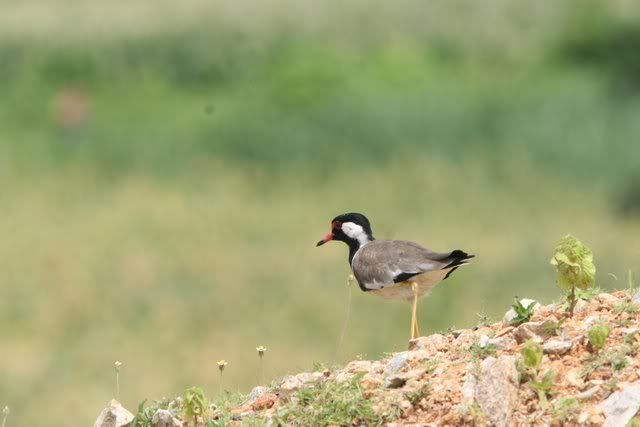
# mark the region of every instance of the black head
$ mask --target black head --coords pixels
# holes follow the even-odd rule
[[[331,223],[331,232],[327,234],[324,238],[317,243],[318,247],[331,240],[336,240],[345,242],[351,247],[359,248],[363,244],[368,242],[374,240],[369,220],[363,215],[359,213],[347,213],[336,216]]]

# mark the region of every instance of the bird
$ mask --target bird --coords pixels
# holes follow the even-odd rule
[[[411,302],[411,340],[420,336],[417,318],[417,305],[420,298],[428,295],[437,283],[448,278],[459,267],[468,263],[475,257],[459,249],[441,253],[435,252],[411,241],[399,240],[375,240],[371,226],[366,216],[360,213],[351,212],[336,216],[331,222],[331,231],[315,244],[318,247],[330,241],[340,241],[346,243],[349,249],[348,261],[354,276],[361,290],[389,300],[402,300]]]

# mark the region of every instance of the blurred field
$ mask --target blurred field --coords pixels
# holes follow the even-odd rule
[[[325,3],[269,1],[254,9],[227,2],[129,2],[106,7],[95,1],[8,2],[0,16],[0,229],[0,405],[11,405],[10,426],[88,425],[115,391],[112,362],[122,360],[121,400],[131,410],[143,399],[174,395],[190,385],[201,385],[213,396],[218,390],[215,360],[226,358],[225,389],[246,391],[259,380],[256,346],[266,345],[267,378],[312,367],[313,362],[333,363],[405,348],[410,308],[353,291],[351,318],[345,348],[336,357],[336,343],[343,321],[348,270],[346,249],[337,244],[314,248],[334,215],[350,210],[368,214],[377,237],[412,239],[438,250],[463,248],[479,257],[440,286],[419,306],[423,332],[475,325],[479,312],[498,319],[517,295],[550,300],[560,298],[548,258],[561,235],[573,232],[594,250],[600,287],[622,287],[627,270],[638,271],[640,222],[631,193],[640,186],[639,7],[632,1],[590,1],[588,7],[566,2],[554,6],[495,0],[482,9],[465,1],[433,2],[427,10],[418,2],[357,2]],[[631,208],[625,216],[619,210],[626,202]]]

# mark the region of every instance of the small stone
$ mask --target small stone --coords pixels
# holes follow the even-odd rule
[[[490,338],[486,335],[481,335],[478,342],[478,346],[482,348],[486,347],[489,343]]]
[[[152,425],[155,427],[182,427],[182,422],[178,418],[174,417],[170,411],[162,409],[158,409],[153,416],[152,421]]]
[[[587,301],[580,299],[579,298],[575,305],[573,310],[574,314],[577,314],[585,312],[588,308],[589,305]]]
[[[344,370],[341,370],[336,373],[334,378],[335,382],[339,383],[343,383],[351,380],[355,375],[354,373],[348,372]]]
[[[585,400],[589,399],[593,397],[600,391],[601,387],[598,385],[596,385],[576,395],[575,394],[575,398],[581,400]]]
[[[600,406],[604,413],[605,417],[604,427],[610,427],[625,426],[633,418],[640,408],[640,381],[627,386],[620,391],[612,393]]]
[[[266,387],[262,386],[255,386],[251,391],[244,400],[243,405],[249,405],[256,401],[257,399],[269,391],[270,390]]]
[[[502,336],[497,338],[493,338],[488,341],[488,344],[494,346],[498,349],[505,349],[510,348],[516,345],[516,341],[510,336]]]
[[[113,399],[109,403],[107,407],[101,412],[94,423],[94,427],[124,427],[128,426],[134,418],[134,415],[124,408],[117,400]]]
[[[265,393],[257,398],[251,405],[251,409],[254,411],[261,411],[273,407],[278,398],[277,394],[271,393]]]
[[[399,388],[404,386],[408,381],[418,379],[424,375],[425,371],[424,369],[415,369],[404,373],[398,373],[390,375],[385,378],[384,383],[385,388]]]
[[[365,360],[354,360],[345,366],[343,370],[344,371],[352,373],[363,373],[371,371],[375,368],[376,363],[371,361]]]
[[[499,427],[506,427],[509,423],[517,400],[518,392],[517,378],[518,374],[516,369],[514,356],[502,356],[498,358],[490,356],[482,361],[480,365],[480,370],[475,388],[475,398],[483,412],[487,415],[492,425]]]
[[[387,364],[384,371],[385,375],[390,375],[395,373],[402,369],[407,363],[409,359],[409,355],[408,352],[401,352],[392,357]]]
[[[543,337],[549,337],[554,335],[557,326],[557,322],[546,320],[548,321],[536,322],[529,322],[521,324],[513,331],[513,335],[517,342],[520,344],[530,339],[542,341]]]
[[[578,367],[567,372],[565,379],[566,380],[566,384],[570,385],[579,389],[582,389],[585,385],[581,375],[580,370]]]
[[[563,354],[571,350],[573,344],[571,341],[555,340],[550,340],[546,342],[542,346],[544,354],[551,354],[558,355]]]
[[[306,372],[293,376],[288,376],[284,378],[279,388],[280,396],[286,399],[309,383],[315,382],[324,376],[321,372],[308,373]]]
[[[608,293],[600,293],[602,294],[598,294],[595,298],[601,303],[608,306],[612,307],[617,304],[620,300],[616,297]]]
[[[448,340],[444,335],[438,334],[434,334],[429,336],[419,337],[415,339],[409,341],[408,351],[423,350],[439,350],[443,348],[448,344]]]

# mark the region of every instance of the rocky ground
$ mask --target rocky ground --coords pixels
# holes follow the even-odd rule
[[[614,426],[640,425],[640,420],[635,418],[640,406],[640,338],[638,331],[640,316],[640,295],[631,296],[631,292],[621,291],[611,294],[603,293],[578,301],[573,317],[568,318],[565,307],[557,304],[543,306],[535,302],[523,300],[523,305],[531,309],[529,319],[519,318],[513,310],[508,311],[501,322],[417,338],[409,342],[408,351],[392,354],[381,360],[354,360],[341,369],[326,369],[286,377],[271,387],[256,387],[241,404],[225,409],[211,405],[208,424],[202,419],[201,425],[241,424],[352,425],[422,425],[445,426],[476,425],[514,426],[545,425]],[[157,420],[149,425],[166,426],[183,426],[179,415],[182,402],[178,400],[157,411]],[[132,421],[122,418],[122,422],[109,425],[126,425]]]

